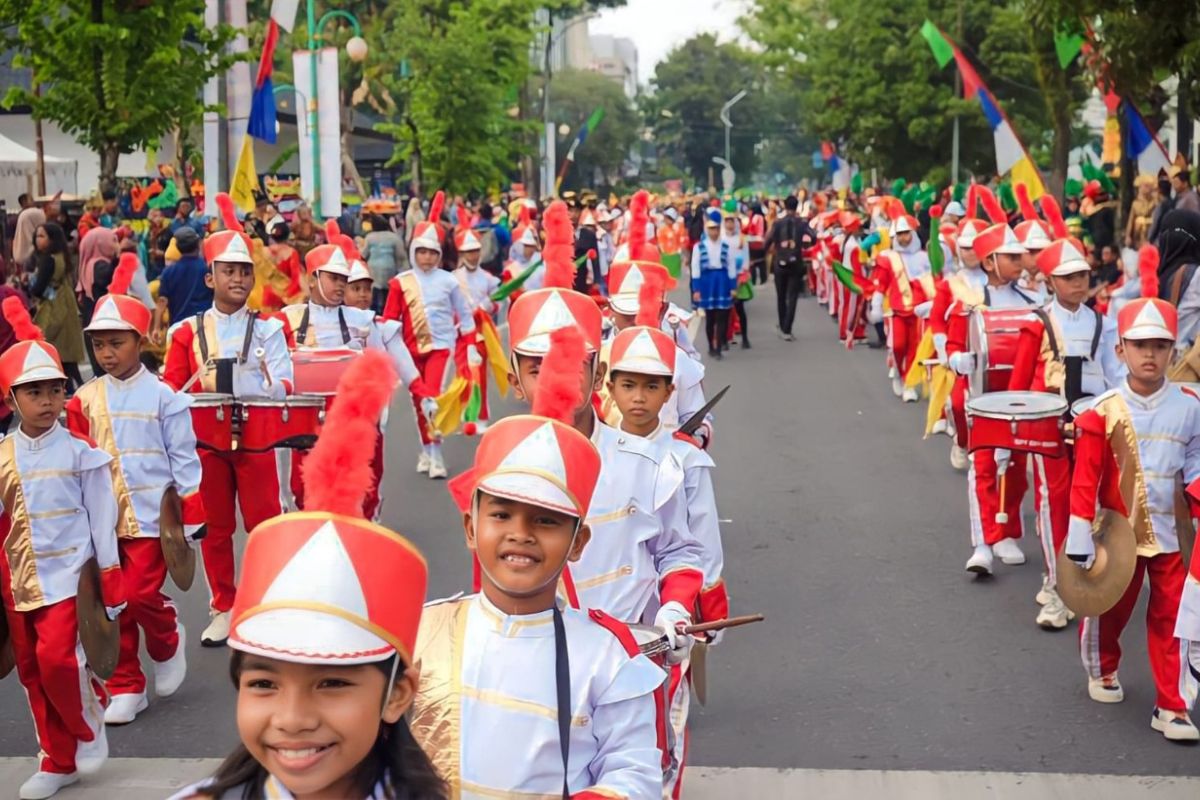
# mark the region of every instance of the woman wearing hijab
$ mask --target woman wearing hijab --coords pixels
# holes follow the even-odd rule
[[[1159,297],[1177,306],[1178,314],[1177,352],[1186,353],[1191,349],[1200,328],[1200,281],[1196,277],[1197,266],[1200,262],[1200,212],[1177,208],[1163,216],[1158,234],[1157,246],[1160,253],[1159,272]],[[1174,380],[1181,380],[1172,370],[1170,377]]]
[[[46,222],[45,214],[39,207],[29,207],[20,212],[16,224],[13,242],[13,263],[10,273],[17,276],[31,268],[35,250],[35,245],[34,241],[37,228]]]
[[[75,276],[67,251],[66,235],[58,223],[45,223],[37,228],[35,235],[36,270],[29,293],[37,305],[34,320],[43,332],[47,341],[57,349],[65,372],[71,382],[70,390],[74,391],[83,381],[77,364],[84,358],[84,342],[78,307],[73,289],[75,285]]]

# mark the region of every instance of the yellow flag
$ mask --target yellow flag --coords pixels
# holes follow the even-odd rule
[[[255,192],[260,189],[254,159],[253,139],[246,135],[240,152],[229,193],[236,206],[244,212],[250,213],[255,207]]]
[[[1025,184],[1031,201],[1035,202],[1046,193],[1045,187],[1042,181],[1041,176],[1035,164],[1028,157],[1024,157],[1011,168],[1012,185]]]

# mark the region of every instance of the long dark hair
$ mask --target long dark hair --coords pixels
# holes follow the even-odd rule
[[[412,735],[404,718],[395,723],[380,723],[380,731],[372,750],[356,770],[355,789],[358,797],[368,797],[377,784],[382,784],[387,797],[393,800],[446,800],[449,796],[447,784],[438,774],[433,764]],[[226,792],[242,787],[241,800],[265,800],[264,787],[268,773],[240,742],[235,749],[218,768],[210,784],[199,791],[203,797],[222,798]],[[240,683],[244,654],[234,650],[230,662],[230,677],[236,688]],[[374,664],[390,680],[394,662],[399,656]],[[395,672],[399,675],[405,667],[402,661]]]
[[[66,257],[68,250],[66,236],[64,230],[58,223],[47,221],[42,224],[38,227],[45,231],[50,242],[50,248],[49,255],[60,253]]]

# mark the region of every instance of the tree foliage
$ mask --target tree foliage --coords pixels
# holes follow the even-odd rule
[[[599,73],[577,70],[567,70],[553,75],[551,82],[550,105],[550,118],[556,125],[565,124],[570,127],[570,134],[558,138],[558,159],[562,160],[580,128],[597,107],[604,108],[604,117],[600,124],[577,150],[574,164],[564,183],[566,188],[592,184],[592,177],[598,168],[604,176],[604,185],[612,185],[618,179],[621,167],[638,139],[639,119],[621,85]]]
[[[34,86],[41,86],[40,94],[13,86],[2,101],[5,106],[28,105],[36,118],[52,121],[100,156],[102,183],[114,180],[118,155],[157,145],[165,133],[196,120],[202,111],[201,90],[208,77],[227,69],[233,60],[222,52],[234,33],[227,25],[207,30],[203,21],[204,0],[155,0],[149,3],[131,0],[0,0],[0,18],[11,26],[0,30],[0,45],[14,50],[14,66],[31,68]]]

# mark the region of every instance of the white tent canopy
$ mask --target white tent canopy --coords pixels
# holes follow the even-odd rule
[[[0,197],[12,208],[16,208],[18,196],[23,193],[37,195],[37,165],[36,152],[0,134]],[[45,155],[43,160],[45,166],[47,195],[61,191],[72,194],[77,192],[77,160]]]

